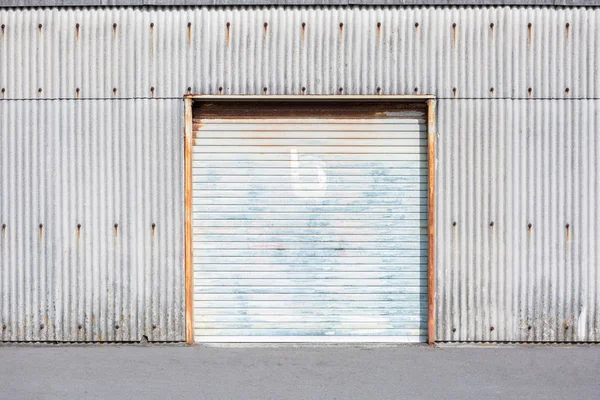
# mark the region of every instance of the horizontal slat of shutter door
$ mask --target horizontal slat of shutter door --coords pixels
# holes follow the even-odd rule
[[[195,341],[426,341],[427,319],[427,135],[424,121],[419,119],[279,119],[196,119],[193,152],[193,236]]]

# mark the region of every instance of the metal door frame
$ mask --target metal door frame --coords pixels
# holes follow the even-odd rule
[[[436,101],[434,95],[268,95],[184,95],[184,175],[185,197],[185,259],[184,263],[185,275],[185,301],[186,343],[190,345],[194,344],[193,285],[193,237],[192,214],[192,169],[193,125],[193,104],[195,100],[220,102],[235,101],[245,101],[264,102],[285,100],[290,101],[355,101],[359,100],[372,102],[383,101],[395,101],[419,103],[425,102],[427,106],[428,165],[428,325],[427,337],[429,345],[434,345],[435,341],[435,179],[435,153],[436,132],[435,113]]]

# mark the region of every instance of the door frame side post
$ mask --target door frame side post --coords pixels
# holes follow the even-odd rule
[[[192,111],[193,99],[185,97],[184,100],[185,111],[184,116],[184,176],[185,198],[185,278],[185,323],[186,343],[191,346],[194,342],[194,326],[193,303],[193,259],[192,238],[193,234],[192,219],[192,157],[193,135],[193,124]]]
[[[431,346],[435,345],[435,277],[436,273],[435,268],[435,158],[436,154],[435,150],[436,134],[435,114],[436,100],[430,98],[427,102],[427,125],[428,147],[428,342]]]

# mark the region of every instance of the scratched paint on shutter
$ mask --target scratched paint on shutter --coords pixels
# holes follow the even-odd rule
[[[195,112],[193,154],[194,329],[196,342],[235,341],[359,341],[408,342],[425,341],[427,324],[427,139],[424,119],[420,113],[374,113],[365,118],[331,117],[338,114],[322,103],[320,110],[297,116],[289,112],[236,116],[230,109],[207,117]]]

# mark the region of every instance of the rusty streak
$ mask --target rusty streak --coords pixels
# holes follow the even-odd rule
[[[78,22],[76,25],[76,40],[80,39],[79,38],[80,29],[80,25]]]
[[[226,46],[229,47],[230,43],[230,22],[227,22],[226,25]]]
[[[194,341],[194,330],[193,323],[194,319],[193,310],[193,233],[192,218],[193,220],[192,207],[192,151],[193,131],[192,108],[193,100],[187,97],[185,100],[184,125],[184,158],[185,204],[185,277],[186,337],[186,342],[191,345]]]
[[[43,237],[43,224],[39,224],[39,238],[40,242],[42,241]]]
[[[190,22],[189,21],[187,27],[188,45],[191,45],[192,35],[192,29],[191,31],[192,23]]]
[[[428,343],[433,346],[435,342],[435,134],[435,109],[436,101],[432,99],[427,101],[428,121],[427,127],[428,135],[428,234],[429,232],[428,241]]]
[[[302,35],[301,35],[303,42],[305,38],[306,24],[304,21],[302,24]]]

